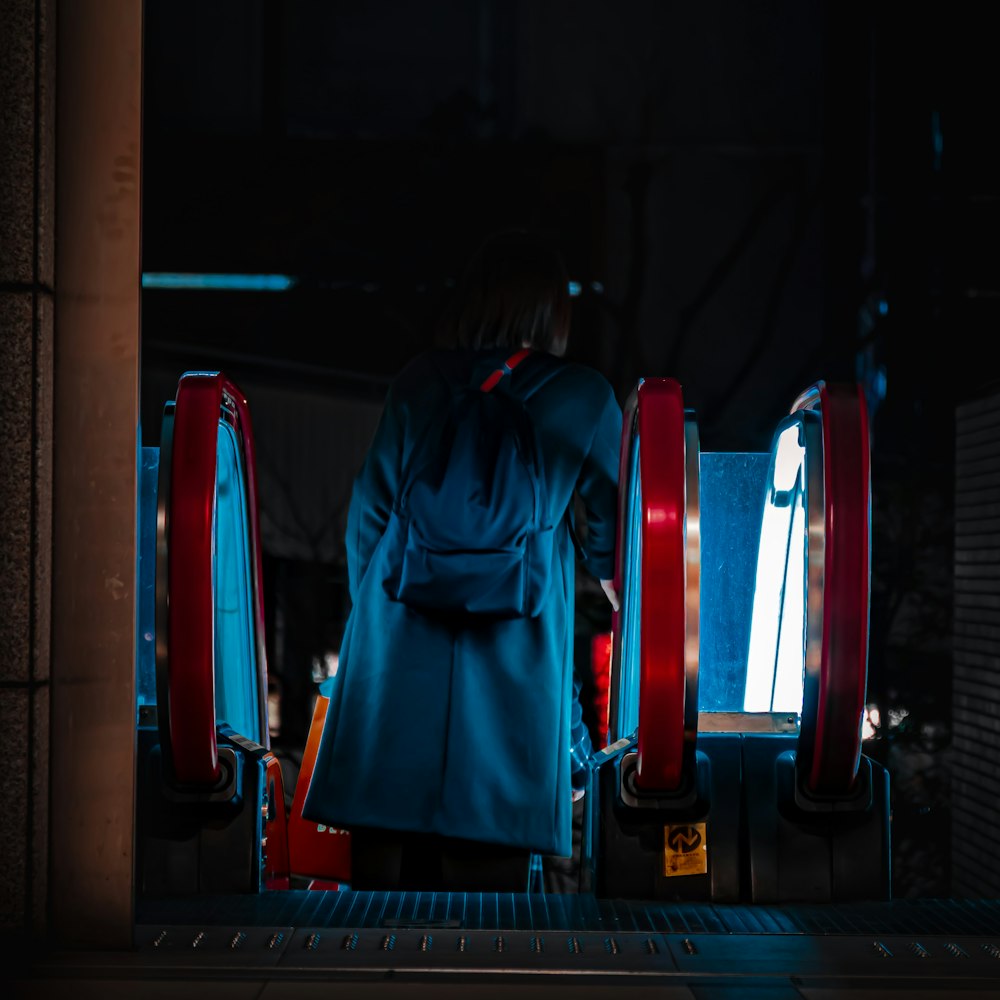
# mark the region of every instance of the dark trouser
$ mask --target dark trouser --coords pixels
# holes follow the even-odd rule
[[[426,834],[371,828],[351,828],[351,888],[355,890],[392,890],[524,892],[528,890],[531,855],[529,851],[499,845]]]
[[[545,893],[564,894],[578,893],[580,889],[583,829],[585,809],[590,806],[585,796],[573,802],[572,851],[572,855],[567,858],[552,856],[542,856],[542,869],[543,873],[542,888]]]

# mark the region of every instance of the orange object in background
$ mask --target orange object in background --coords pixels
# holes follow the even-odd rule
[[[591,662],[595,684],[594,705],[599,722],[598,743],[595,749],[599,750],[607,746],[609,729],[610,691],[610,681],[612,646],[612,632],[595,634],[591,640]]]
[[[296,784],[291,813],[288,824],[288,851],[291,874],[314,880],[310,888],[337,889],[340,883],[350,883],[350,833],[346,830],[331,827],[302,819],[302,810],[315,764],[322,731],[330,700],[322,695],[317,695],[306,746]]]

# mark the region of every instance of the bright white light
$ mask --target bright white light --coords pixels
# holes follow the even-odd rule
[[[339,654],[333,651],[327,650],[320,656],[312,656],[311,672],[313,683],[320,684],[325,680],[336,675],[339,665]]]
[[[752,617],[743,711],[752,712],[771,711],[771,706],[776,654],[778,648],[782,585],[785,569],[785,552],[791,520],[790,508],[777,508],[767,503],[762,519]]]
[[[804,450],[799,440],[799,429],[797,425],[786,428],[779,437],[775,456],[773,478],[773,487],[775,491],[788,491],[794,488],[804,461]]]
[[[269,690],[267,698],[268,729],[270,737],[275,738],[279,737],[281,732],[281,700],[280,691],[276,690]]]
[[[880,726],[880,712],[877,705],[870,704],[865,707],[865,713],[862,722],[862,726],[861,735],[863,740],[874,738],[878,733]]]
[[[904,708],[890,708],[888,712],[889,720],[889,729],[897,728],[910,714],[908,710]]]
[[[805,610],[805,522],[804,499],[800,485],[805,451],[800,444],[798,426],[794,425],[782,432],[777,442],[769,494],[764,505],[759,544],[744,701],[744,712],[800,712],[802,703],[802,679],[804,663]]]
[[[793,505],[784,582],[784,598],[781,617],[781,626],[771,708],[773,712],[801,713],[803,698],[803,673],[805,653],[805,583],[806,579],[805,556],[805,513],[802,493],[797,493],[797,502]]]

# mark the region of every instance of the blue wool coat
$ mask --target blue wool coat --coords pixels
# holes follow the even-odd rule
[[[302,815],[336,827],[366,826],[430,833],[507,845],[559,856],[571,855],[571,748],[575,552],[565,514],[578,492],[588,517],[583,545],[586,568],[601,580],[613,577],[621,411],[608,381],[594,369],[544,354],[530,357],[508,376],[509,390],[518,396],[530,365],[548,365],[558,369],[527,401],[541,444],[552,521],[560,523],[553,559],[551,590],[540,615],[463,627],[424,615],[390,598],[383,586],[388,569],[382,539],[407,457],[429,423],[441,419],[452,383],[484,380],[510,351],[430,351],[411,362],[392,384],[370,449],[355,482],[349,510],[346,542],[351,603],[336,674],[329,688],[330,705]]]

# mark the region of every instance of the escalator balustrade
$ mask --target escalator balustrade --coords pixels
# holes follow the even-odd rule
[[[699,453],[694,414],[683,410],[681,388],[670,380],[643,380],[627,402],[621,460],[618,557],[622,606],[614,624],[608,745],[595,755],[585,885],[601,897],[767,902],[885,899],[890,895],[889,780],[885,769],[862,753],[861,727],[866,695],[870,557],[870,459],[866,405],[858,386],[818,382],[802,393],[778,428],[768,456]]]

